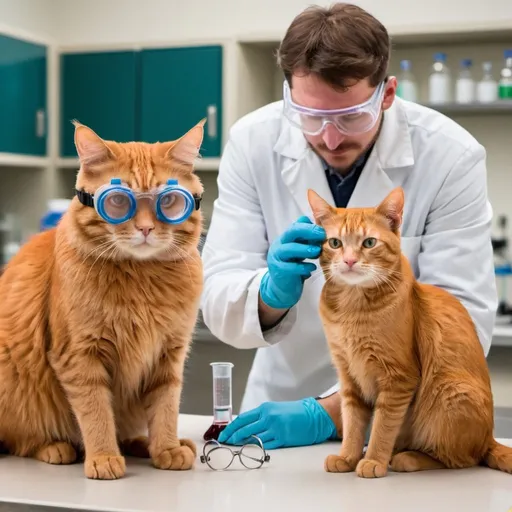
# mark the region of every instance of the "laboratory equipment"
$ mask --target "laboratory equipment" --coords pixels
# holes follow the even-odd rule
[[[415,102],[417,101],[417,86],[415,78],[412,72],[412,66],[410,60],[402,60],[400,63],[400,67],[402,71],[398,81],[397,91],[396,95],[405,100]]]
[[[512,308],[508,299],[508,281],[512,275],[512,264],[509,252],[509,239],[507,233],[507,227],[508,221],[506,216],[502,215],[498,217],[498,227],[501,232],[501,237],[492,237],[492,244],[494,256],[494,261],[495,273],[499,290],[499,302],[497,312],[498,317],[506,317],[512,315]]]
[[[446,62],[447,61],[447,57],[445,53],[441,52],[434,54],[434,61],[429,79],[429,102],[433,104],[441,104],[449,102],[451,99],[451,74]]]
[[[217,440],[219,435],[232,420],[232,369],[234,365],[229,362],[210,362],[212,368],[213,390],[213,422],[209,429],[204,434],[203,439],[207,441],[212,439]]]
[[[217,440],[209,440],[203,447],[203,454],[200,458],[201,463],[206,463],[212,470],[221,471],[228,469],[236,457],[238,457],[243,466],[249,469],[258,469],[266,462],[270,462],[270,455],[267,454],[260,438],[252,434],[253,440],[248,441],[239,450],[234,450],[226,446],[221,445]]]
[[[481,79],[477,84],[476,93],[478,103],[491,103],[497,100],[498,94],[498,85],[497,81],[493,78],[492,73],[492,62],[488,61],[482,63],[483,75]]]
[[[501,77],[499,81],[499,98],[501,99],[512,100],[512,49],[508,49],[504,51],[505,65],[502,69],[500,73]]]
[[[456,81],[455,94],[455,102],[465,104],[475,102],[475,83],[471,73],[471,69],[472,63],[471,59],[463,59],[460,64],[461,68]]]
[[[72,201],[68,199],[60,199],[58,198],[49,200],[47,204],[47,211],[43,216],[40,221],[40,230],[43,231],[55,228],[58,224],[61,218],[68,209]]]

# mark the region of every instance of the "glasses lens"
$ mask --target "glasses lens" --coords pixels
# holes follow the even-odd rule
[[[165,217],[171,220],[175,220],[183,217],[187,210],[188,206],[188,201],[185,195],[184,195],[178,191],[171,191],[164,194],[160,197],[160,209],[164,217]]]
[[[244,466],[250,469],[255,469],[260,468],[264,461],[264,453],[260,446],[252,444],[248,444],[244,445],[241,451],[240,458]]]
[[[230,449],[225,447],[220,447],[218,448],[214,448],[207,452],[206,456],[208,465],[214,469],[220,470],[225,469],[232,463],[233,455]]]
[[[343,131],[347,133],[358,133],[363,132],[369,130],[373,126],[374,120],[374,116],[368,111],[361,112],[352,114],[347,114],[334,117],[333,121],[338,128]]]
[[[121,191],[115,191],[115,190],[106,194],[103,199],[103,209],[105,213],[109,218],[117,220],[124,218],[129,214],[132,206],[131,198],[125,193]]]

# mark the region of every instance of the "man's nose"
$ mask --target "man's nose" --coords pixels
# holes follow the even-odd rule
[[[327,124],[324,130],[322,138],[324,142],[329,150],[333,150],[337,148],[341,144],[345,138],[345,136],[339,132],[337,128],[331,124]]]

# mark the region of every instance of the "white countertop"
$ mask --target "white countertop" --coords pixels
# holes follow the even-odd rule
[[[182,415],[179,427],[181,437],[189,437],[198,443],[198,458],[194,470],[182,472],[166,471],[154,469],[148,460],[127,458],[127,475],[118,481],[96,481],[85,479],[82,463],[69,466],[54,466],[28,459],[0,456],[0,502],[59,507],[78,510],[176,512],[267,512],[278,511],[359,512],[433,512],[453,511],[474,512],[508,512],[512,510],[512,475],[481,467],[464,470],[442,470],[403,474],[389,472],[387,477],[374,480],[359,479],[355,474],[333,474],[324,472],[323,463],[327,454],[337,453],[340,443],[328,443],[315,446],[268,451],[272,459],[258,470],[245,470],[236,459],[230,469],[224,472],[214,472],[198,460],[203,446],[202,435],[211,423],[211,417]],[[512,446],[512,439],[500,439],[502,443]]]

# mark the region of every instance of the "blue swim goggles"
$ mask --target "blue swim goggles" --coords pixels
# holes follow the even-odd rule
[[[110,183],[102,186],[93,194],[80,190],[75,191],[77,197],[83,205],[95,208],[100,217],[110,224],[121,224],[133,218],[137,209],[137,204],[142,201],[149,201],[154,209],[158,220],[168,224],[178,224],[184,222],[192,213],[200,207],[201,197],[190,193],[187,189],[179,185],[177,180],[171,179],[154,191],[142,192],[135,192],[123,183],[119,178],[111,179]]]

